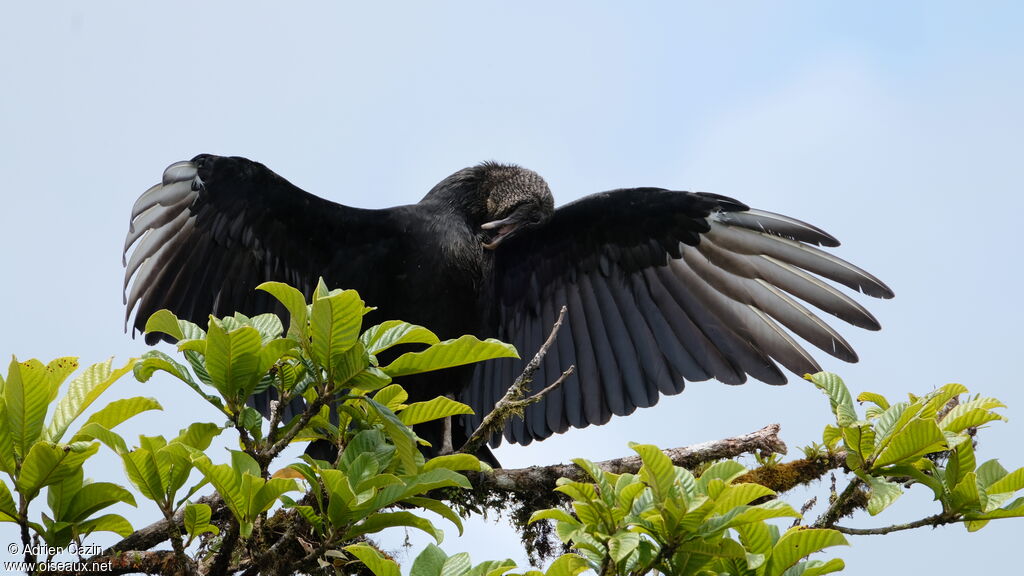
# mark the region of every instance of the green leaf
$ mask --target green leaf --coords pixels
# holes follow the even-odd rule
[[[345,533],[344,539],[349,540],[365,534],[372,534],[391,527],[402,526],[418,529],[432,536],[439,545],[443,539],[443,532],[435,527],[429,520],[407,511],[399,511],[397,512],[385,512],[374,514],[354,526]]]
[[[965,519],[974,521],[1016,517],[1024,517],[1024,498],[1018,498],[1009,505],[1004,507],[982,513],[970,512],[964,514]],[[969,531],[974,531],[985,525],[983,524]]]
[[[119,455],[128,452],[127,444],[121,436],[107,429],[98,423],[94,422],[89,422],[81,428],[73,439],[74,442],[93,440],[98,440]]]
[[[438,576],[443,568],[445,562],[448,558],[447,554],[433,543],[429,543],[415,559],[409,573],[409,576]]]
[[[913,460],[925,454],[942,450],[946,447],[945,437],[936,424],[934,420],[913,420],[901,429],[895,429],[892,437],[887,446],[883,448],[873,463],[876,468],[900,462],[912,463]]]
[[[303,341],[307,331],[307,315],[308,311],[305,297],[300,291],[293,287],[280,282],[265,282],[256,287],[256,289],[268,292],[284,305],[290,316],[288,335],[299,341]]]
[[[945,482],[950,486],[956,486],[968,472],[974,472],[976,465],[976,461],[972,441],[967,441],[959,444],[954,449],[950,451],[948,462],[945,472]]]
[[[206,368],[214,385],[230,405],[240,403],[250,396],[262,375],[259,371],[259,357],[261,342],[259,332],[250,326],[243,326],[227,332],[217,320],[211,317],[207,338]]]
[[[300,490],[298,483],[294,479],[280,478],[273,478],[265,480],[257,476],[251,476],[253,485],[258,487],[257,491],[249,496],[248,509],[248,518],[253,519],[271,508],[277,501],[280,496],[286,492]]]
[[[852,397],[847,387],[838,375],[827,372],[820,372],[805,377],[826,394],[829,398],[833,413],[836,415],[838,425],[842,427],[849,426],[857,420],[857,416],[854,406]]]
[[[393,384],[379,390],[373,396],[374,400],[394,412],[400,409],[408,398],[408,394],[402,386]]]
[[[1013,472],[1003,476],[1003,477],[989,484],[986,488],[986,492],[990,495],[1004,493],[1013,493],[1024,488],[1024,468],[1019,468]]]
[[[115,400],[93,414],[86,420],[85,424],[96,423],[109,430],[122,423],[132,417],[149,410],[162,410],[162,406],[154,398],[138,397]]]
[[[15,474],[16,466],[14,445],[12,435],[10,432],[9,417],[2,391],[0,389],[0,472],[4,472],[12,476]]]
[[[611,558],[617,563],[621,562],[634,552],[640,544],[640,534],[633,532],[618,532],[608,540],[608,551]]]
[[[977,484],[976,474],[972,472],[965,474],[963,480],[950,490],[949,501],[949,506],[953,511],[972,510],[976,510],[981,508],[981,499]]]
[[[67,391],[58,404],[44,438],[49,441],[56,442],[60,441],[70,424],[79,416],[110,386],[122,376],[133,369],[137,359],[131,359],[122,368],[111,370],[112,358],[105,362],[93,364],[87,368],[71,382]]]
[[[375,576],[401,576],[400,570],[398,564],[393,560],[382,555],[377,549],[365,544],[355,544],[344,547],[344,550],[350,553],[371,570]]]
[[[17,522],[18,514],[17,507],[13,499],[11,492],[5,483],[0,482],[0,522]]]
[[[841,558],[834,558],[827,561],[812,560],[805,563],[805,567],[800,576],[818,576],[841,571],[845,568],[845,564]]]
[[[97,452],[99,448],[99,443],[78,443],[63,445],[40,441],[32,445],[25,458],[16,484],[19,492],[31,501],[43,487],[57,483],[80,470],[84,461]]]
[[[979,486],[987,490],[989,486],[1006,476],[1008,472],[997,460],[993,459],[985,462],[980,466],[976,470]]]
[[[68,376],[76,370],[79,366],[77,357],[62,357],[53,360],[46,365],[47,379],[47,384],[49,391],[49,395],[48,402],[52,402],[57,396],[61,386]]]
[[[960,404],[949,411],[941,421],[940,426],[944,430],[959,432],[972,427],[978,427],[986,423],[997,420],[1005,421],[1007,419],[1000,414],[990,411],[994,408],[1005,408],[1004,404],[994,398],[979,398]]]
[[[768,561],[765,572],[766,576],[781,576],[787,569],[796,564],[799,560],[828,547],[849,544],[843,535],[835,530],[825,529],[813,529],[797,527],[788,530],[777,542]]]
[[[643,463],[639,475],[640,479],[652,487],[659,503],[668,497],[675,482],[675,468],[668,456],[663,453],[660,449],[653,445],[642,445],[630,443],[629,447],[639,454]]]
[[[132,526],[126,519],[119,515],[115,514],[109,514],[93,518],[79,523],[77,529],[81,534],[86,535],[96,532],[112,532],[124,538],[132,534],[134,530]]]
[[[740,506],[744,506],[749,504],[757,499],[775,495],[775,492],[765,487],[758,484],[748,483],[743,483],[728,486],[715,500],[713,512],[717,514],[723,513]]]
[[[371,409],[377,420],[383,427],[385,433],[395,446],[400,463],[399,472],[411,472],[416,470],[416,459],[419,455],[413,432],[408,426],[404,425],[392,411],[385,406],[369,398],[363,398],[358,400]]]
[[[545,572],[545,576],[576,576],[590,568],[589,564],[580,556],[573,554],[564,554],[555,560]]]
[[[857,401],[862,403],[869,402],[874,404],[882,410],[889,408],[889,404],[886,398],[880,394],[869,392],[863,392],[857,396]]]
[[[528,523],[532,523],[543,520],[553,520],[559,522],[577,525],[580,523],[570,514],[564,510],[556,508],[548,509],[536,511],[532,514]]]
[[[223,429],[215,424],[211,423],[192,423],[185,429],[179,431],[179,435],[170,441],[173,442],[178,442],[199,450],[206,450],[209,446],[214,438],[218,436]]]
[[[397,320],[390,320],[369,328],[363,333],[360,338],[368,352],[375,355],[396,345],[407,344],[424,344],[431,345],[439,343],[438,337],[432,332],[426,328]]]
[[[867,509],[870,515],[876,515],[889,506],[901,496],[903,492],[899,484],[887,481],[883,479],[858,471],[856,473],[859,478],[869,485],[870,492]]]
[[[852,452],[862,461],[874,452],[876,444],[876,436],[875,432],[870,425],[852,425],[842,428],[842,433],[844,442],[848,449]]]
[[[922,404],[920,417],[924,419],[936,419],[939,411],[954,397],[962,394],[966,394],[968,390],[965,386],[955,383],[949,383],[929,393],[922,398],[914,400],[916,404]]]
[[[456,526],[460,537],[463,533],[463,526],[461,517],[451,508],[439,501],[430,498],[414,496],[402,499],[403,504],[414,506],[428,510],[446,519]]]
[[[147,334],[157,332],[163,333],[169,335],[177,341],[184,340],[185,336],[179,324],[179,320],[173,313],[166,309],[162,309],[157,311],[148,318],[146,322],[144,332]]]
[[[146,498],[162,504],[166,502],[165,486],[158,467],[155,456],[152,451],[144,448],[137,449],[121,454],[123,463],[129,480]]]
[[[440,576],[463,576],[471,567],[471,561],[468,553],[463,552],[450,556],[445,562],[442,568]]]
[[[735,529],[738,533],[743,544],[750,552],[760,556],[758,565],[764,561],[765,557],[779,537],[777,526],[767,524],[763,522],[756,522],[735,526]],[[748,559],[748,565],[752,560]],[[756,568],[756,566],[750,566],[750,568]]]
[[[297,346],[297,340],[289,338],[282,338],[283,329],[283,325],[280,318],[275,314],[269,313],[265,313],[252,317],[249,322],[260,334],[262,343],[266,345],[276,340],[288,340]]]
[[[364,303],[356,291],[348,290],[324,297],[313,298],[310,322],[311,352],[314,360],[329,370],[329,377],[333,378],[333,369],[339,356],[350,349],[358,340],[364,308]]]
[[[66,521],[81,522],[96,512],[111,505],[122,502],[136,507],[136,501],[131,492],[118,485],[105,482],[90,482],[83,485],[74,495],[67,509],[63,511],[61,518]]]
[[[389,365],[380,369],[393,378],[414,374],[464,365],[496,358],[519,358],[514,346],[492,339],[480,340],[471,335],[465,335],[455,340],[447,340],[431,346],[423,351],[402,354]]]
[[[768,519],[785,517],[798,518],[802,515],[794,509],[787,503],[777,500],[773,500],[760,505],[744,508],[735,508],[732,517],[728,514],[722,518],[727,521],[720,528],[732,528],[747,524],[761,522]]]
[[[23,460],[40,437],[51,393],[46,383],[46,367],[37,360],[33,359],[20,363],[12,356],[3,392],[8,427],[16,458]]]
[[[440,396],[427,401],[410,404],[398,414],[399,418],[404,424],[411,426],[425,422],[442,419],[451,416],[465,414],[472,414],[473,410],[467,405],[444,396]]]
[[[445,455],[432,458],[425,463],[423,469],[424,472],[441,468],[456,471],[480,471],[480,461],[474,455],[457,453],[455,454]]]
[[[191,503],[185,506],[184,515],[184,526],[185,530],[190,537],[194,538],[204,533],[208,533],[219,534],[219,528],[210,524],[211,514],[211,510],[210,506],[204,503]]]

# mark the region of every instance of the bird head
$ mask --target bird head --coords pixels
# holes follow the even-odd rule
[[[553,197],[547,184],[536,172],[513,165],[505,165],[489,162],[476,167],[480,174],[479,192],[484,201],[484,221],[479,227],[484,233],[483,247],[490,250],[496,249],[498,245],[524,228],[540,224],[549,218],[554,210]]]
[[[547,220],[554,213],[554,202],[548,185],[537,173],[519,166],[486,162],[476,166],[460,170],[441,181],[421,200],[421,205],[440,207],[457,215],[476,235],[480,243],[485,249],[494,250],[498,245],[527,227],[535,226]]]

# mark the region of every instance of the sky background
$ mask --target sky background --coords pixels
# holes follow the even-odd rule
[[[715,192],[820,225],[844,242],[836,253],[870,270],[896,290],[896,300],[865,302],[884,325],[881,333],[842,328],[862,359],[856,366],[821,357],[824,368],[840,373],[855,393],[871,390],[897,398],[955,381],[1008,403],[1010,421],[983,432],[978,461],[1000,456],[1006,468],[1024,467],[1024,395],[1019,367],[1022,322],[1019,223],[1024,124],[1024,11],[1018,3],[863,2],[854,7],[822,2],[613,4],[593,2],[443,3],[245,3],[11,2],[0,7],[0,263],[0,352],[24,359],[77,355],[87,364],[115,355],[120,363],[148,349],[123,333],[121,250],[132,203],[171,163],[203,152],[251,157],[312,192],[352,206],[379,207],[415,202],[440,179],[463,167],[487,160],[519,163],[545,176],[559,204],[602,190],[635,185]],[[622,456],[629,441],[678,446],[740,434],[780,421],[794,457],[830,422],[826,398],[802,382],[776,389],[756,382],[733,388],[706,381],[627,418],[525,447],[502,447],[497,455],[507,467]],[[850,574],[927,572],[936,575],[1003,571],[1019,565],[1020,521],[1009,520],[970,535],[960,526],[852,539],[853,548],[836,550]],[[189,421],[221,421],[212,409],[167,378],[140,385],[128,376],[105,397],[155,396],[166,408],[119,430],[132,439],[139,433],[173,435]],[[474,560],[523,556],[511,531],[493,519],[473,522],[462,540],[448,524],[447,552],[470,551]],[[926,490],[914,489],[889,512],[843,522],[861,528],[912,520],[937,512]],[[86,470],[95,480],[118,480],[120,464],[105,451]],[[122,510],[139,528],[158,516],[154,505]],[[0,544],[16,541],[14,526],[0,525]],[[811,493],[794,493],[791,500],[798,508]],[[400,547],[401,533],[384,544]]]

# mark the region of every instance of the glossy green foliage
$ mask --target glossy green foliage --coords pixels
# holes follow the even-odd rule
[[[856,400],[866,405],[863,415],[858,414],[846,385],[834,374],[820,373],[807,377],[829,397],[837,425],[827,427],[823,435],[824,444],[829,448],[846,450],[848,467],[869,487],[868,513],[877,514],[897,500],[907,479],[928,487],[941,504],[943,522],[963,521],[969,531],[978,530],[992,519],[1024,516],[1024,498],[1013,498],[1024,486],[1024,467],[1008,473],[995,459],[978,465],[975,459],[973,435],[980,426],[1006,419],[995,410],[1005,406],[994,398],[967,397],[968,389],[960,384],[947,384],[923,396],[910,396],[907,401],[892,403],[878,393],[863,393]]]
[[[136,504],[133,495],[117,484],[86,481],[83,470],[84,463],[99,450],[99,444],[84,431],[100,425],[109,429],[142,412],[161,408],[154,399],[138,397],[116,401],[93,413],[70,439],[66,438],[71,427],[117,379],[132,370],[135,360],[115,369],[110,360],[88,366],[68,382],[62,395],[61,387],[80,366],[76,358],[66,357],[44,364],[35,359],[22,362],[12,358],[6,376],[0,379],[0,471],[7,477],[0,485],[0,522],[18,523],[32,530],[50,546],[63,547],[73,540],[98,531],[108,531],[124,536],[132,531],[131,525],[121,515],[100,513],[116,503]],[[45,488],[48,510],[35,521],[30,509]]]
[[[468,406],[444,397],[410,404],[405,390],[391,379],[496,358],[517,356],[513,346],[470,336],[442,342],[426,328],[391,320],[362,331],[363,316],[370,310],[355,291],[328,290],[321,282],[308,303],[292,286],[270,282],[259,287],[276,297],[292,316],[286,332],[282,321],[273,315],[210,318],[206,331],[163,310],[150,317],[146,330],[163,332],[177,339],[184,364],[157,350],[146,353],[136,368],[137,379],[147,382],[157,371],[167,372],[193,389],[228,418],[228,423],[242,434],[243,451],[232,451],[231,463],[216,464],[202,452],[205,446],[172,441],[157,446],[151,438],[132,451],[109,441],[132,465],[128,475],[144,495],[176,510],[172,496],[183,483],[163,463],[175,463],[174,471],[196,467],[221,496],[237,522],[241,537],[250,538],[259,520],[279,502],[301,514],[328,549],[340,547],[390,527],[400,526],[422,530],[441,542],[444,533],[417,512],[426,510],[442,516],[462,531],[462,520],[451,508],[426,493],[443,488],[471,488],[462,470],[479,470],[482,464],[473,456],[458,453],[426,461],[419,449],[422,442],[410,426],[471,412]],[[278,455],[281,442],[323,440],[339,448],[337,458],[332,463],[307,458],[272,476],[268,464]],[[248,396],[273,388],[282,405],[301,399],[307,411],[287,420],[277,415],[267,420],[244,404]],[[191,537],[216,529],[209,524],[209,511],[192,505],[186,508],[185,530]],[[388,365],[379,365],[376,355],[397,345],[414,345],[420,348],[400,355]],[[286,494],[299,489],[308,494],[300,504]]]
[[[655,573],[685,575],[729,573],[747,575],[822,574],[843,568],[841,561],[820,562],[803,560],[810,554],[831,546],[846,544],[845,538],[835,531],[793,528],[780,536],[777,527],[765,521],[777,518],[801,516],[791,506],[773,498],[776,494],[764,486],[735,482],[747,469],[732,460],[714,464],[698,477],[672,463],[662,451],[651,445],[631,445],[644,462],[638,474],[612,474],[583,459],[573,461],[591,477],[587,483],[561,479],[557,489],[571,498],[572,512],[556,508],[535,513],[532,521],[553,520],[560,540],[570,543],[590,568],[602,574],[635,575]]]

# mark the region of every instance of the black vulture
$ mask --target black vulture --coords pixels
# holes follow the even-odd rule
[[[472,430],[519,374],[524,362],[539,348],[563,305],[567,307],[567,323],[533,380],[536,391],[554,380],[570,363],[578,367],[572,378],[505,426],[504,438],[522,445],[654,405],[662,394],[681,393],[686,381],[714,380],[741,385],[749,376],[773,385],[788,380],[780,366],[800,376],[820,367],[795,336],[844,361],[855,362],[858,356],[841,335],[809,309],[813,307],[860,327],[876,331],[880,325],[866,309],[825,279],[874,297],[891,298],[894,293],[874,276],[816,247],[835,247],[840,242],[817,227],[715,194],[638,187],[594,194],[556,209],[548,186],[537,173],[517,166],[488,162],[456,172],[436,185],[418,203],[384,209],[359,209],[338,204],[305,192],[261,164],[243,158],[203,155],[167,167],[162,182],[147,190],[134,205],[125,246],[125,272],[126,323],[134,309],[134,328],[141,330],[149,316],[162,307],[203,326],[208,315],[251,314],[273,310],[273,300],[253,288],[264,281],[284,281],[310,294],[320,276],[331,287],[356,288],[369,305],[378,307],[367,322],[399,319],[428,327],[444,339],[469,334],[512,342],[525,358],[490,361],[453,374],[405,383],[413,400],[453,393],[477,412],[455,428]],[[266,398],[254,403],[266,413]]]

